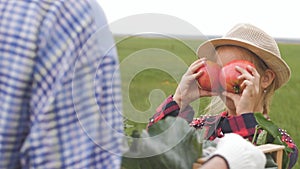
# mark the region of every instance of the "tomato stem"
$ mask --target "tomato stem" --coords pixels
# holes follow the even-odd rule
[[[240,86],[239,85],[235,85],[233,86],[234,92],[235,94],[239,94],[240,92]]]

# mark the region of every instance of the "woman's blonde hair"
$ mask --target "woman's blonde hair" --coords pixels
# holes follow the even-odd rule
[[[226,107],[224,103],[219,96],[213,96],[211,99],[210,103],[207,106],[204,111],[207,114],[214,115],[226,110]],[[260,113],[266,114],[270,111],[270,107],[273,95],[274,95],[275,89],[275,80],[273,80],[271,84],[265,89],[264,89],[262,97],[264,97],[263,100],[263,112]],[[252,56],[250,61],[254,64],[258,72],[262,77],[264,73],[267,69],[270,69],[268,67],[262,59],[258,56],[249,50],[248,49],[237,46],[233,46],[235,47],[243,49],[246,52],[251,56]],[[218,50],[218,47],[215,49]]]

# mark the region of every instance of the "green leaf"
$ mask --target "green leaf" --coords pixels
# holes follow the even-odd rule
[[[283,161],[282,168],[287,168],[289,163],[289,160],[288,153],[292,151],[291,150],[287,145],[286,143],[281,141],[281,135],[278,129],[280,129],[271,121],[266,119],[263,115],[264,114],[258,113],[254,113],[256,120],[261,128],[267,131],[274,139],[273,143],[276,144],[280,145],[284,145],[285,147],[283,155]]]
[[[266,130],[274,137],[280,136],[280,134],[278,130],[278,128],[272,121],[268,120],[264,117],[262,113],[254,113],[254,115],[256,119],[256,120],[260,126],[261,127]]]
[[[158,122],[150,127],[148,131],[144,130],[141,135],[141,138],[133,138],[137,140],[135,140],[133,145],[130,145],[136,147],[127,152],[123,155],[122,162],[122,167],[125,169],[162,169],[166,168],[179,169],[191,169],[194,163],[197,159],[201,157],[202,147],[201,141],[202,139],[202,133],[201,131],[189,126],[185,120],[181,118],[167,117],[167,118]]]
[[[260,133],[259,134],[257,138],[256,144],[259,145],[266,144],[267,138],[267,134],[269,133],[265,130],[264,130]]]

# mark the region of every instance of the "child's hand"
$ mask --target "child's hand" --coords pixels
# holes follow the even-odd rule
[[[192,63],[184,75],[183,75],[181,80],[179,84],[173,97],[174,101],[176,101],[182,110],[189,104],[193,101],[201,97],[208,96],[217,95],[217,93],[208,91],[201,89],[201,87],[196,79],[200,78],[203,73],[202,71],[197,72],[197,71],[200,67],[204,66],[206,60],[205,58],[201,58]]]
[[[241,88],[245,87],[242,93],[243,94],[236,94],[227,92],[223,92],[222,94],[227,97],[228,97],[233,100],[234,103],[236,108],[236,113],[239,114],[247,113],[252,112],[259,111],[254,109],[256,108],[256,107],[259,103],[261,99],[260,98],[260,76],[256,69],[250,66],[247,66],[247,70],[236,66],[236,70],[240,72],[242,74],[237,78],[242,79],[244,79],[243,83],[241,84]]]

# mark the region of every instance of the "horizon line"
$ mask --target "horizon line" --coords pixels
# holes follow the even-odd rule
[[[223,37],[220,35],[193,35],[175,34],[168,34],[181,38],[190,39],[192,40],[197,39],[204,40],[218,38]],[[300,43],[300,38],[282,37],[274,37],[275,41],[279,43]],[[114,37],[115,36],[134,36],[149,37],[149,38],[154,37],[158,37],[165,38],[156,34],[149,34],[145,35],[139,34],[121,33],[112,33]],[[204,38],[205,37],[207,38]]]

